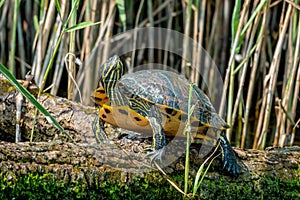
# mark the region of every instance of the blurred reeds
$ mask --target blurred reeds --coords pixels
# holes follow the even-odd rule
[[[26,73],[30,70],[36,84],[43,89],[48,88],[51,94],[78,100],[80,95],[84,104],[89,104],[91,92],[97,86],[97,76],[100,64],[104,62],[111,53],[110,38],[118,41],[122,49],[122,37],[112,37],[117,34],[134,28],[151,26],[167,28],[181,32],[190,37],[205,49],[211,56],[224,80],[223,87],[215,83],[213,77],[215,72],[209,67],[202,66],[201,57],[195,50],[191,60],[182,59],[172,53],[160,50],[135,48],[126,56],[126,60],[131,62],[131,67],[154,62],[173,67],[188,77],[206,91],[221,94],[222,98],[216,98],[216,94],[209,94],[213,102],[219,102],[220,115],[224,117],[231,126],[227,133],[233,144],[243,148],[252,148],[263,149],[268,146],[300,145],[299,128],[300,107],[299,102],[300,72],[299,58],[300,36],[300,28],[299,1],[285,0],[272,1],[267,0],[224,1],[220,0],[208,1],[190,0],[176,1],[146,0],[136,1],[132,0],[100,1],[76,0],[68,1],[64,0],[58,1],[8,0],[0,2],[0,63],[4,64],[18,79],[24,79]],[[182,47],[183,54],[191,47],[187,45],[187,41],[177,41],[167,37],[167,44]],[[83,22],[102,22],[98,24],[91,24],[83,28],[66,31],[69,27],[73,27]],[[154,37],[153,33],[149,32],[149,43],[161,39]],[[203,67],[203,73],[199,73],[201,67]],[[134,46],[140,44],[137,40]]]

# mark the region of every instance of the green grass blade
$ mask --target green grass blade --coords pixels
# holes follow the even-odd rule
[[[0,0],[0,9],[5,2],[5,0]]]
[[[42,20],[44,15],[45,5],[45,0],[41,0],[39,3],[39,19]]]
[[[253,13],[252,14],[250,18],[247,22],[245,26],[243,28],[241,32],[241,37],[244,37],[244,35],[246,32],[248,28],[252,22],[255,18],[258,13],[262,10],[264,6],[267,2],[268,1],[264,0],[262,2],[261,0],[259,4]]]
[[[64,24],[64,28],[66,28],[70,20],[73,13],[74,11],[75,13],[78,7],[79,1],[80,0],[75,0],[75,1],[67,18],[66,22]]]
[[[37,15],[34,15],[33,18],[33,22],[35,31],[38,32],[39,32],[39,23]]]
[[[193,194],[196,194],[197,191],[203,181],[203,180],[207,173],[212,163],[219,155],[217,155],[213,157],[210,161],[204,172],[203,172],[204,166],[204,164],[202,169],[198,169],[202,171],[200,172],[199,173],[199,177],[201,177],[201,178],[199,182],[196,183],[195,181],[195,185],[196,185],[194,192],[196,192]],[[202,172],[203,174],[202,176],[201,176]]]
[[[57,11],[61,19],[62,19],[61,16],[60,4],[58,0],[55,0],[55,3]]]
[[[123,0],[116,0],[117,8],[118,6],[119,16],[121,21],[123,25],[123,29],[125,32],[126,28],[126,18],[125,5],[125,1]]]
[[[193,194],[195,195],[199,187],[200,186],[199,181],[204,170],[204,166],[205,162],[201,164],[200,168],[199,168],[195,178],[193,190]]]
[[[71,27],[65,29],[64,32],[70,32],[81,29],[91,26],[92,26],[102,23],[100,22],[96,22],[84,21],[86,22],[82,22],[75,25]]]
[[[0,63],[0,71],[9,81],[18,91],[24,95],[26,99],[27,99],[43,114],[44,114],[48,122],[53,124],[72,141],[75,142],[74,140],[63,128],[49,112],[40,104],[32,94],[19,83],[18,82],[14,76],[10,73],[4,65]]]
[[[189,156],[191,140],[191,126],[190,128],[191,120],[191,116],[194,109],[191,104],[192,104],[192,97],[194,84],[190,84],[189,96],[188,103],[188,117],[186,126],[184,130],[184,135],[186,132],[186,142],[187,142],[186,146],[186,150],[185,167],[185,171],[184,188],[184,193],[187,194],[188,188],[189,169],[190,168],[189,157]]]
[[[209,168],[210,168],[210,166],[216,157],[220,156],[218,155],[217,155],[213,157],[212,157],[216,152],[219,147],[220,143],[219,142],[213,153],[207,158],[206,159],[201,165],[197,172],[194,184],[193,191],[193,195],[195,195],[196,194],[198,189],[203,181],[203,180],[207,173]],[[210,161],[206,169],[204,171],[204,165],[209,161],[210,159]]]
[[[14,5],[13,21],[11,35],[11,48],[9,54],[9,67],[10,71],[14,74],[16,74],[15,60],[16,42],[17,23],[17,19],[18,13],[19,8],[20,0],[15,0]]]
[[[237,0],[236,2],[235,0],[235,5],[234,7],[233,14],[231,22],[232,28],[232,38],[236,38],[235,37],[237,30],[240,19],[241,4],[241,0]],[[236,47],[236,52],[239,52],[239,46],[241,45],[238,45],[237,49]],[[234,40],[232,40],[231,48],[233,46]]]

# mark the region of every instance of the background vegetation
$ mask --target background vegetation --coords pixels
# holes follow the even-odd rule
[[[299,106],[300,68],[299,62],[300,34],[300,28],[299,1],[285,0],[247,0],[243,1],[217,0],[209,1],[201,0],[138,0],[108,0],[100,1],[78,0],[66,1],[2,0],[0,4],[0,63],[4,64],[18,79],[25,79],[26,73],[30,71],[36,84],[52,94],[78,100],[80,95],[83,104],[90,104],[90,96],[97,83],[97,74],[100,66],[110,54],[110,39],[118,33],[138,27],[162,27],[178,31],[194,39],[209,53],[216,64],[224,79],[224,88],[220,88],[212,82],[203,84],[196,72],[200,66],[195,56],[188,62],[169,52],[145,49],[124,56],[134,66],[149,62],[165,63],[183,73],[205,91],[209,86],[219,92],[223,92],[219,112],[232,127],[227,133],[232,142],[236,146],[263,149],[267,146],[279,146],[299,144],[299,121],[300,111]],[[87,67],[88,61],[96,58],[97,63]],[[99,46],[102,41],[101,52],[93,53]],[[176,44],[183,41],[171,41]],[[82,93],[77,93],[77,86]]]

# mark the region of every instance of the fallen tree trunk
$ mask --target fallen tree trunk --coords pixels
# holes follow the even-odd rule
[[[22,196],[9,186],[14,184],[14,188],[27,188],[30,194],[39,198],[34,188],[47,193],[52,199],[56,193],[70,197],[78,195],[82,197],[113,198],[138,198],[141,194],[145,197],[156,199],[161,197],[172,198],[178,198],[182,195],[167,182],[166,178],[159,171],[147,166],[141,154],[134,156],[129,156],[114,145],[77,145],[69,143],[14,143],[0,142],[0,159],[2,192],[9,192],[9,198]],[[272,197],[276,198],[283,197],[295,198],[299,196],[299,179],[300,147],[295,147],[279,149],[270,149],[265,151],[251,150],[239,150],[243,155],[243,161],[249,169],[238,177],[233,178],[222,173],[219,166],[212,168],[205,178],[200,191],[200,196],[205,199],[217,198],[230,199],[251,199]],[[169,175],[183,188],[183,170],[178,167],[180,161],[169,166]],[[195,176],[196,166],[191,163],[191,181]],[[72,192],[66,190],[72,188]],[[79,191],[75,192],[76,187]],[[32,184],[38,184],[33,187]]]
[[[0,199],[25,198],[56,198],[63,199],[73,198],[118,199],[122,198],[129,199],[179,199],[183,195],[168,183],[167,177],[149,163],[144,153],[136,153],[136,147],[141,145],[140,141],[125,139],[123,143],[116,141],[109,144],[100,145],[96,144],[92,133],[91,124],[95,116],[96,110],[61,98],[57,98],[46,94],[41,96],[40,101],[76,141],[78,144],[69,143],[68,139],[54,128],[42,115],[38,115],[34,138],[35,142],[12,143],[15,132],[15,92],[7,82],[0,79],[1,88],[0,93],[0,126],[1,140],[6,140],[0,143]],[[274,199],[278,198],[287,199],[299,198],[300,170],[300,148],[295,146],[287,148],[271,148],[264,151],[235,149],[247,168],[240,177],[232,177],[223,173],[219,156],[210,169],[203,182],[196,198],[209,199]],[[34,107],[26,101],[22,110],[22,139],[27,142],[30,137],[30,131],[33,124]],[[184,155],[181,156],[164,169],[179,187],[183,189]],[[204,158],[199,155],[199,146],[194,146],[191,152],[197,155],[191,156],[190,183],[189,193],[192,191],[192,184],[196,173]],[[109,131],[119,131],[108,127]]]
[[[43,93],[38,100],[59,123],[76,142],[89,143],[95,143],[94,136],[92,130],[92,123],[96,115],[96,109],[93,107],[85,106],[80,104],[63,98],[51,96],[50,94]],[[46,117],[39,113],[34,124],[35,107],[27,100],[23,101],[20,125],[21,131],[22,141],[29,141],[31,134],[31,130],[34,126],[33,141],[37,142],[42,141],[47,141],[51,140],[55,137],[59,137],[63,141],[70,142],[70,140],[51,124],[47,122]],[[16,98],[18,93],[7,80],[0,76],[0,140],[13,142],[15,138],[16,126]],[[38,88],[29,86],[28,90],[35,96],[37,96]]]

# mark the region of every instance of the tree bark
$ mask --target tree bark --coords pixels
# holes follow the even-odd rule
[[[95,143],[94,136],[92,130],[92,124],[97,112],[94,107],[85,106],[76,102],[70,101],[64,98],[56,97],[43,93],[38,100],[59,123],[76,142],[85,143]],[[36,119],[36,123],[34,124],[34,118],[35,108],[29,101],[25,99],[22,105],[22,111],[20,124],[22,141],[29,141],[32,127],[34,127],[33,141],[39,142],[40,141],[47,141],[51,140],[55,137],[59,137],[63,141],[70,141],[67,137],[60,132],[53,124],[48,123],[44,115],[39,113]],[[12,85],[5,79],[0,77],[0,140],[13,142],[15,138],[16,124],[16,97],[18,93]],[[28,89],[35,97],[38,92],[37,88],[31,85]]]

